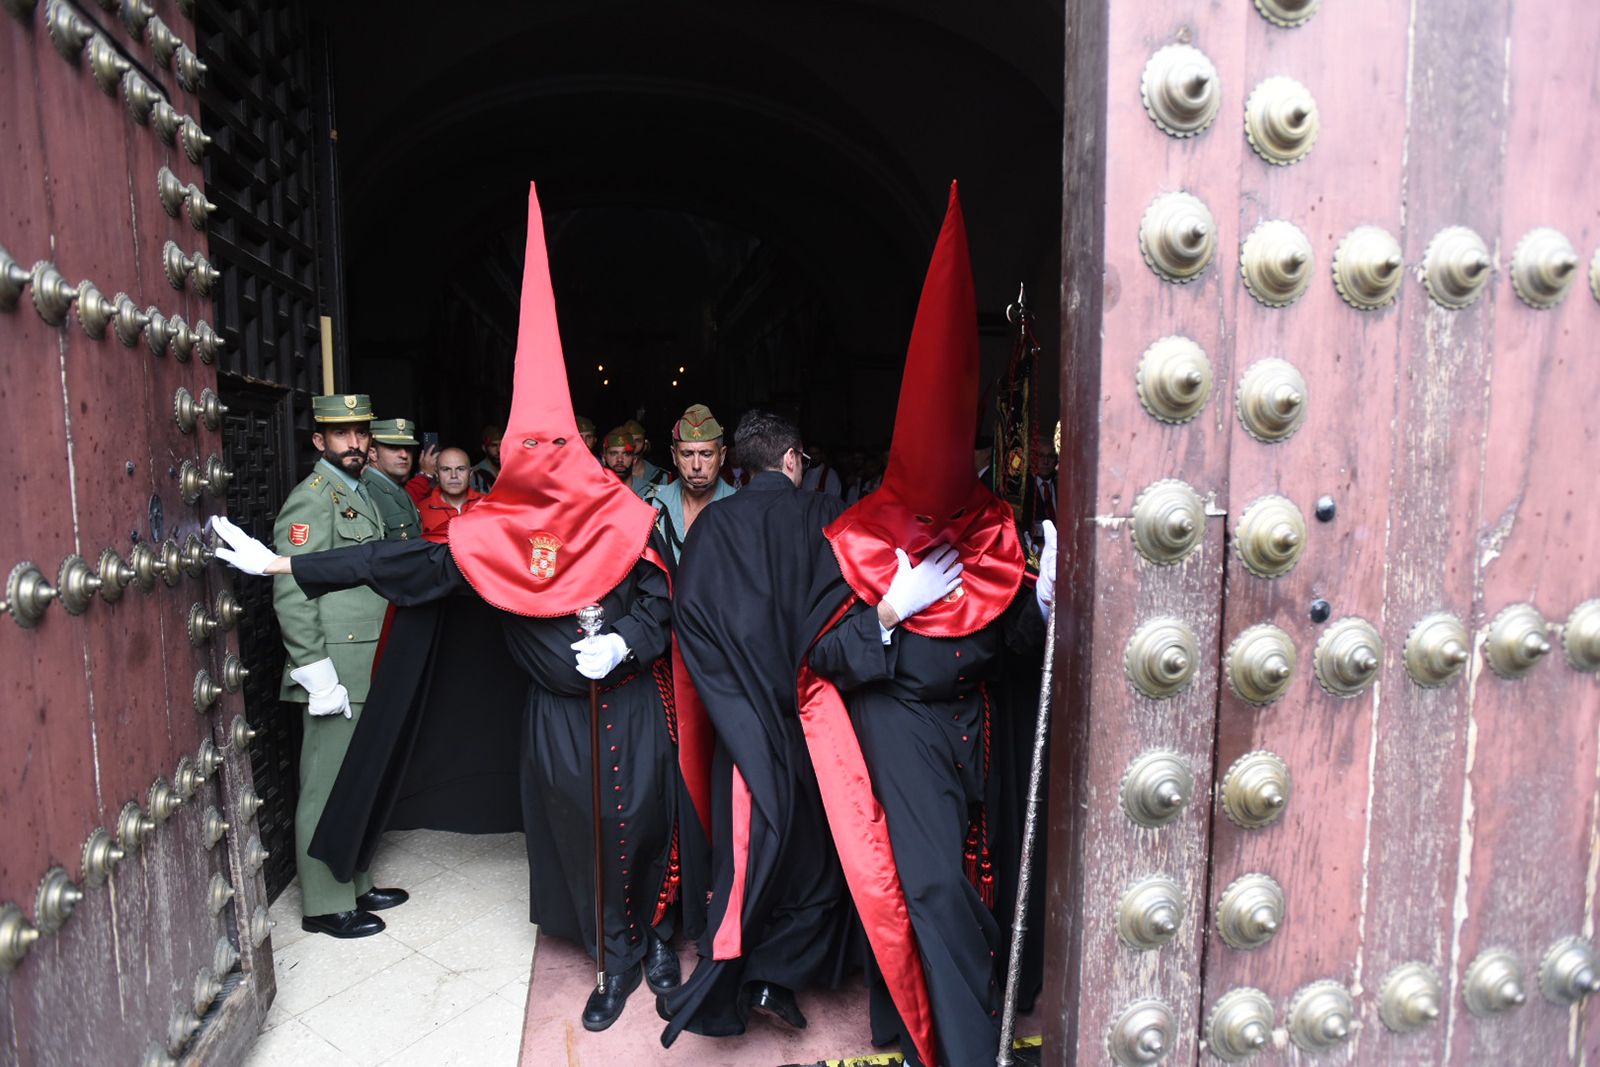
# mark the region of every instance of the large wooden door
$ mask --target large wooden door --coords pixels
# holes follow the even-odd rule
[[[214,366],[219,355],[202,165],[209,141],[200,124],[191,4],[164,0],[93,4],[8,0],[0,17],[0,123],[5,175],[0,184],[0,240],[10,256],[0,266],[0,423],[9,429],[10,498],[0,525],[0,555],[10,572],[0,652],[0,1064],[234,1063],[256,1031],[274,990],[260,848],[233,627],[237,614],[227,578],[206,556],[200,533],[229,482]]]
[[[1309,0],[1068,4],[1062,499],[1064,619],[1053,792],[1049,1044],[1059,1062],[1181,1063],[1546,1064],[1592,1061],[1600,1053],[1593,958],[1600,710],[1600,576],[1593,466],[1599,411],[1600,202],[1587,170],[1600,151],[1599,8],[1580,2]]]

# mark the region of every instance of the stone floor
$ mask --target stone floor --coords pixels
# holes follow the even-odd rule
[[[287,888],[271,908],[277,995],[245,1067],[516,1067],[535,943],[535,929],[528,921],[528,879],[522,834],[472,836],[426,831],[387,834],[373,871],[376,885],[405,887],[412,895],[407,905],[381,913],[389,928],[377,936],[350,941],[301,931],[299,885]]]

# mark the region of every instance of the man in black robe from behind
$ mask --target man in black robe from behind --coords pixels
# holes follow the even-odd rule
[[[805,646],[810,594],[818,571],[830,564],[821,529],[842,510],[837,497],[798,490],[804,459],[796,427],[774,414],[752,410],[735,430],[736,449],[747,470],[758,471],[740,493],[707,506],[690,530],[682,552],[674,598],[674,623],[681,652],[717,737],[711,759],[712,894],[697,968],[683,986],[663,998],[659,1008],[670,1021],[661,1038],[668,1046],[683,1029],[715,1037],[743,1033],[752,1008],[798,1027],[806,1025],[793,991],[837,979],[849,918],[841,872],[832,848],[797,714],[796,671]]]

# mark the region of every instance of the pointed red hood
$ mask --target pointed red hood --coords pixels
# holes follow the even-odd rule
[[[571,401],[557,323],[540,208],[534,188],[530,185],[528,232],[511,411],[503,440],[501,469],[490,494],[473,509],[454,518],[448,543],[459,569],[482,598],[502,610],[534,617],[561,617],[595,602],[622,582],[645,550],[655,511],[595,459],[583,445]]]
[[[911,631],[940,638],[975,633],[1007,608],[1021,583],[1025,561],[1010,507],[979,481],[972,460],[977,425],[980,364],[975,297],[965,228],[956,185],[952,182],[947,211],[928,270],[909,345],[887,469],[881,486],[846,511],[825,530],[849,586],[869,604],[878,603],[896,572],[895,548],[903,548],[915,563],[940,541],[957,546],[964,569],[962,590],[904,623]]]

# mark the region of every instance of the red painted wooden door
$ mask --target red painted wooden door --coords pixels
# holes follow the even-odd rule
[[[1310,0],[1068,4],[1062,484],[1065,589],[1052,817],[1050,1049],[1059,1062],[1181,1063],[1546,1064],[1590,1061],[1600,1052],[1592,952],[1600,777],[1600,604],[1593,463],[1599,425],[1600,201],[1587,171],[1600,149],[1599,9],[1579,2]]]
[[[0,191],[0,422],[9,432],[10,499],[0,524],[0,565],[11,572],[0,630],[0,905],[0,1064],[234,1062],[257,1029],[273,987],[259,852],[226,579],[204,556],[199,536],[225,485],[216,407],[215,343],[200,161],[206,144],[198,123],[192,23],[175,0],[93,4],[16,0],[0,7],[0,138],[5,174]]]

